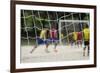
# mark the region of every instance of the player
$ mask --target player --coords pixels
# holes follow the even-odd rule
[[[73,32],[73,42],[76,46],[77,42],[77,32]]]
[[[57,34],[57,29],[56,31],[55,27],[52,27],[50,31],[50,38],[54,44],[54,51],[57,52],[57,51],[56,47],[58,43]]]
[[[88,27],[88,26],[87,24],[83,30],[83,34],[84,44],[83,52],[83,56],[85,56],[85,53],[87,47],[88,49],[88,57],[89,55],[89,45],[90,35],[90,31]]]
[[[77,33],[77,42],[79,48],[79,44],[82,48],[82,32],[80,31],[78,32]]]
[[[45,42],[44,40],[46,47],[45,51],[48,53],[49,53],[48,47],[50,42],[49,40],[50,36],[50,30],[48,29],[47,28],[45,36],[46,38]]]
[[[48,28],[43,28],[43,30],[41,30],[40,37],[38,37],[36,38],[37,42],[36,44],[30,53],[31,53],[36,49],[38,45],[43,44],[47,45],[46,46],[45,50],[48,54],[49,53],[48,49],[49,41],[48,40],[49,36],[49,32]]]

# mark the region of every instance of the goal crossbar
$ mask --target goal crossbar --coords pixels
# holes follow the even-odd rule
[[[59,23],[64,22],[77,22],[82,23],[80,22],[87,23],[90,21],[86,20],[59,20]]]

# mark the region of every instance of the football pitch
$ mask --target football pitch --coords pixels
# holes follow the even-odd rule
[[[57,51],[56,53],[54,50],[54,45],[51,45],[48,47],[49,53],[45,52],[45,45],[41,45],[37,47],[33,53],[30,53],[30,52],[33,48],[35,46],[29,45],[31,46],[21,46],[21,63],[29,63],[44,62],[51,62],[64,61],[68,61],[83,60],[87,60],[90,58],[87,56],[83,56],[83,48],[82,47],[72,46],[59,45],[56,47]]]

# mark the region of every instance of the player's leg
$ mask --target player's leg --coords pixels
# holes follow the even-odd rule
[[[87,47],[88,45],[88,57],[90,53],[89,41]]]
[[[39,38],[36,38],[37,42],[34,46],[30,52],[30,53],[34,52],[39,45],[43,43],[43,40]]]
[[[71,47],[73,46],[74,42],[74,40],[72,38],[70,43]]]
[[[46,44],[46,48],[45,49],[46,53],[50,53],[49,52],[48,48],[49,44]]]
[[[78,47],[82,47],[82,40],[78,40]]]
[[[37,44],[35,44],[33,48],[30,52],[31,53],[35,51],[37,47]]]
[[[80,40],[80,45],[82,48],[82,40]]]
[[[86,41],[84,41],[84,45],[83,52],[83,56],[85,56],[86,46]]]
[[[47,53],[51,52],[48,50],[49,42],[48,40],[45,40],[45,46],[46,44],[45,52]]]
[[[88,47],[88,57],[90,52],[89,44]]]
[[[34,53],[32,52],[37,48],[37,44],[35,42],[35,44],[31,51],[30,52],[30,53]],[[36,40],[38,40],[37,37]]]
[[[57,52],[57,49],[56,48],[58,44],[58,39],[56,38],[52,38],[54,45],[54,51]]]
[[[83,56],[85,56],[86,45],[83,49]]]
[[[74,46],[77,47],[77,40],[74,40]]]
[[[57,48],[58,42],[56,40],[54,43],[54,51],[57,52],[56,46]]]
[[[77,40],[77,45],[79,49],[80,44],[80,40]]]

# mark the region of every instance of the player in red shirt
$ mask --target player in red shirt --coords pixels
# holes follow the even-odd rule
[[[78,32],[77,33],[77,42],[79,48],[79,44],[82,48],[82,32],[80,31]]]
[[[56,52],[57,52],[56,47],[58,42],[57,35],[57,31],[53,26],[50,31],[50,38],[54,44],[55,45],[54,50]]]
[[[50,37],[54,39],[55,38],[57,37],[57,30],[53,28],[50,30]]]

